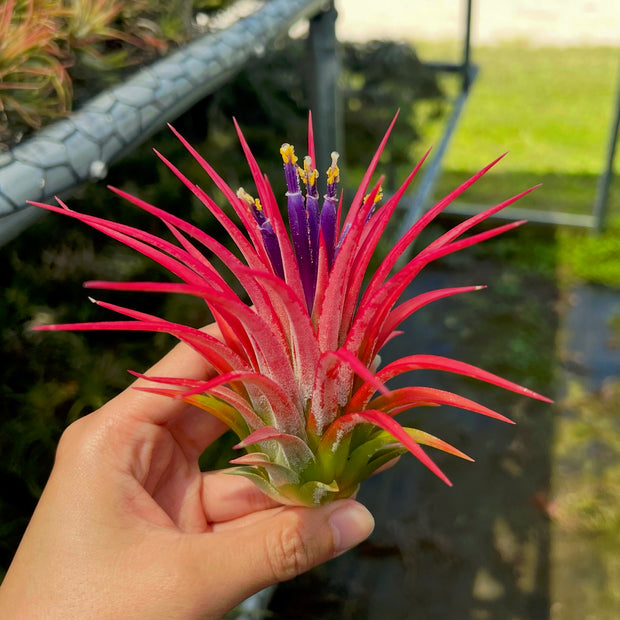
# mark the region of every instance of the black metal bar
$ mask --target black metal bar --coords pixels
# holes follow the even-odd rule
[[[465,21],[463,37],[463,55],[461,64],[441,62],[425,63],[439,70],[449,72],[458,72],[462,75],[461,90],[455,102],[440,142],[430,163],[423,174],[422,179],[413,199],[406,209],[399,231],[399,236],[403,235],[421,215],[432,193],[435,184],[440,172],[443,159],[462,113],[469,94],[470,89],[478,73],[478,67],[471,62],[471,40],[472,0],[466,0]]]
[[[595,231],[599,234],[603,232],[605,227],[610,188],[613,176],[613,165],[618,136],[618,132],[620,127],[620,73],[619,71],[618,84],[618,88],[616,96],[615,109],[610,131],[606,157],[605,168],[600,177],[597,187],[597,191],[593,207],[593,214]]]
[[[471,49],[471,32],[472,10],[472,0],[467,0],[466,5],[466,14],[465,25],[462,70],[462,87],[465,92],[470,88],[470,77]]]
[[[408,206],[402,220],[398,237],[402,236],[415,222],[421,215],[427,203],[441,169],[441,164],[464,108],[469,94],[469,88],[461,91],[456,99],[441,140],[429,165],[425,169],[419,186],[411,202]],[[475,80],[478,70],[477,65],[469,64],[467,83],[471,86]]]
[[[461,61],[457,63],[444,61],[424,61],[423,64],[425,66],[440,72],[451,73],[462,73],[464,65]]]
[[[316,154],[316,167],[321,173],[329,167],[331,151],[336,150],[343,156],[343,124],[341,103],[338,90],[338,82],[341,69],[335,28],[337,13],[332,0],[325,10],[311,18],[308,45],[311,62],[310,79],[310,100],[313,117]]]

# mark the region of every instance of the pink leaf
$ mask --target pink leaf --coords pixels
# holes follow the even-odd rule
[[[254,303],[263,314],[268,315],[271,310],[270,305],[252,279],[244,278],[242,269],[247,269],[245,265],[231,252],[225,246],[196,228],[162,210],[142,201],[127,193],[111,188],[115,192],[141,208],[155,215],[167,224],[172,225],[187,232],[217,256],[231,271],[240,282]],[[264,269],[264,263],[260,261],[253,250],[244,255],[249,265],[256,270]],[[234,236],[234,240],[238,241]]]
[[[319,344],[322,351],[338,349],[344,342],[346,326],[342,323],[342,317],[345,301],[356,297],[355,291],[350,290],[350,279],[353,271],[355,254],[365,222],[367,212],[371,209],[380,186],[379,182],[372,190],[364,207],[350,224],[348,231],[334,261],[321,307],[321,312],[317,329]]]
[[[347,377],[342,378],[341,373],[342,361],[331,352],[322,353],[316,370],[311,403],[307,424],[308,433],[316,438],[321,436],[325,428],[335,420],[339,412],[339,405],[343,407],[348,399],[352,373],[349,368],[345,369]]]
[[[270,274],[251,272],[259,283],[267,289],[272,301],[279,300],[281,310],[278,314],[280,322],[288,318],[286,327],[290,341],[290,348],[293,359],[294,372],[298,379],[299,388],[303,401],[309,400],[311,396],[315,370],[318,364],[320,353],[313,326],[308,315],[305,304],[286,283],[279,278]]]
[[[427,265],[434,260],[498,235],[523,224],[525,221],[518,221],[448,244],[428,253],[422,252],[381,286],[371,298],[367,299],[365,294],[349,333],[349,343],[347,347],[351,350],[358,350],[363,342],[371,343],[374,348],[376,337],[371,335],[381,329],[387,316],[398,299],[415,276]]]
[[[358,358],[345,349],[340,349],[329,354],[339,358],[349,366],[364,382],[373,386],[378,391],[387,396],[390,394],[390,390],[377,378],[375,374],[370,371]]]
[[[362,205],[363,199],[367,192],[370,181],[385,147],[389,137],[398,117],[400,110],[394,116],[379,145],[365,173],[351,204],[351,206],[343,224],[343,229],[354,220],[358,214],[358,210]]]
[[[175,134],[194,157],[217,184],[216,177],[220,182],[219,189],[225,188],[225,196],[243,223],[254,244],[253,249],[243,234],[209,196],[200,188],[194,184],[160,153],[155,149],[155,153],[163,162],[183,183],[209,210],[222,225],[238,247],[249,264],[254,264],[256,260],[256,250],[259,250],[261,257],[261,264],[265,269],[269,262],[263,246],[262,238],[253,219],[249,213],[247,207],[215,172],[211,166],[173,129]]]
[[[312,114],[309,110],[308,117],[308,154],[311,159],[314,166],[317,166],[315,154],[314,133],[313,129]]]
[[[271,440],[277,441],[284,451],[293,469],[299,471],[315,461],[314,455],[306,443],[297,436],[281,432],[273,427],[265,426],[253,432],[233,447],[237,449],[249,447],[249,446]]]
[[[366,422],[377,426],[390,434],[428,468],[448,485],[452,486],[451,482],[433,461],[426,454],[420,447],[409,435],[404,428],[389,416],[380,411],[372,410],[367,410],[358,412],[349,413],[337,419],[330,427],[329,432],[335,436],[339,436],[350,431],[358,424]]]
[[[405,372],[420,369],[430,369],[450,372],[474,378],[532,398],[546,402],[552,402],[551,400],[529,389],[509,381],[475,366],[444,357],[431,355],[415,355],[402,358],[388,365],[377,373],[377,378],[385,383],[390,379]],[[356,404],[362,403],[369,394],[372,388],[366,385],[361,387],[353,398]]]
[[[294,255],[292,246],[283,220],[267,179],[263,176],[257,163],[237,122],[233,119],[242,148],[245,154],[264,209],[267,216],[270,220],[280,245],[281,254],[286,281],[300,298],[304,297],[300,274]]]
[[[393,391],[388,395],[379,396],[363,406],[372,409],[380,410],[392,416],[413,407],[429,405],[449,405],[472,411],[490,417],[509,423],[514,424],[510,419],[467,398],[449,392],[428,387],[405,387]]]
[[[161,239],[137,229],[99,218],[79,213],[74,211],[40,203],[31,202],[32,205],[65,215],[79,220],[134,249],[157,262],[182,279],[187,282],[197,283],[204,279],[197,274],[203,271],[202,265],[195,264],[194,259],[183,250]],[[156,249],[139,240],[138,237],[147,240],[150,244],[158,246],[160,249]],[[176,255],[176,260],[164,254],[161,250]],[[196,269],[189,269],[186,264],[192,264]]]
[[[421,294],[404,302],[398,306],[389,313],[380,329],[374,326],[366,332],[366,339],[362,344],[362,349],[359,354],[360,359],[366,361],[374,358],[402,322],[414,313],[423,307],[437,300],[450,296],[484,289],[486,286],[472,286],[468,287],[463,287],[440,289]]]
[[[385,229],[399,202],[411,183],[430,152],[430,149],[419,161],[405,181],[393,196],[389,198],[385,205],[366,223],[364,234],[358,245],[351,281],[345,303],[342,322],[345,329],[349,327],[360,295],[361,287],[368,265]]]
[[[233,369],[240,369],[247,368],[246,363],[221,342],[211,336],[196,329],[158,319],[151,321],[118,321],[74,323],[38,326],[32,329],[35,331],[140,331],[161,332],[173,335],[193,348],[199,353],[219,372],[227,372]]]
[[[401,256],[412,242],[426,226],[454,200],[458,197],[485,174],[503,158],[507,154],[503,154],[485,167],[446,196],[424,214],[395,245],[385,258],[373,276],[366,290],[362,303],[366,301],[375,294],[396,264]]]
[[[430,251],[443,246],[456,239],[468,230],[472,228],[479,223],[492,216],[538,188],[540,184],[524,191],[504,201],[473,216],[455,226],[437,239],[424,249],[425,252]]]

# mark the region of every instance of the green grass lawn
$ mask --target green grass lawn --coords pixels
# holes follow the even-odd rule
[[[438,185],[437,194],[443,194],[464,178],[505,151],[510,153],[492,173],[490,179],[479,184],[468,193],[466,201],[485,203],[542,181],[543,187],[522,203],[524,207],[586,214],[590,213],[606,151],[618,76],[619,50],[608,47],[554,48],[533,47],[515,43],[473,49],[472,57],[481,69],[444,161],[444,171]],[[417,46],[423,59],[455,58],[455,45],[449,43],[433,44],[424,43]],[[612,188],[610,211],[620,216],[620,185],[617,181]],[[441,124],[435,123],[426,139],[432,143],[438,140]],[[456,85],[453,78],[447,78],[446,86],[453,93]]]
[[[620,55],[618,49],[609,47],[587,47],[575,48],[533,47],[517,43],[474,48],[472,56],[480,71],[443,162],[443,169],[435,190],[435,198],[443,196],[468,177],[500,154],[508,151],[508,156],[484,178],[467,191],[461,200],[474,205],[490,205],[541,182],[541,187],[515,205],[530,209],[586,215],[591,215],[601,171],[604,165],[616,95]],[[620,287],[620,181],[616,176],[612,184],[608,205],[607,231],[597,238],[589,230],[558,228],[554,239],[558,278],[568,285],[580,280]],[[416,157],[430,144],[438,144],[445,119],[434,119],[432,106],[417,105],[416,111],[427,128],[425,138],[416,147]],[[426,60],[458,60],[459,49],[455,43],[418,44],[419,55]],[[452,76],[446,76],[444,83],[447,92],[454,96],[458,90],[458,81]],[[533,254],[545,248],[532,247]]]

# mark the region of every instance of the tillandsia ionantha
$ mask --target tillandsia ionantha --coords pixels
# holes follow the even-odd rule
[[[420,446],[429,446],[472,461],[458,449],[424,431],[401,426],[394,418],[400,412],[418,406],[447,404],[507,422],[508,418],[467,398],[431,387],[388,388],[388,380],[415,369],[435,369],[472,377],[533,398],[549,400],[539,394],[469,364],[434,355],[412,354],[380,367],[379,351],[395,335],[400,322],[433,301],[482,288],[475,286],[434,290],[400,302],[401,295],[419,272],[432,261],[512,229],[524,222],[514,222],[464,237],[466,231],[532,190],[528,190],[472,217],[440,236],[398,270],[397,263],[424,227],[499,160],[494,161],[426,212],[386,254],[374,273],[367,273],[371,258],[399,202],[420,167],[421,160],[394,195],[381,204],[381,178],[371,187],[371,180],[396,118],[391,124],[377,150],[347,211],[343,207],[336,153],[327,172],[326,195],[320,200],[310,117],[307,156],[300,167],[292,145],[282,145],[288,215],[288,230],[269,182],[262,173],[237,123],[235,125],[256,186],[257,199],[241,188],[236,193],[183,137],[171,129],[226,197],[242,226],[237,225],[216,202],[162,155],[156,154],[224,227],[238,248],[241,258],[199,228],[120,189],[111,188],[116,194],[164,221],[176,243],[124,224],[72,211],[59,199],[59,206],[36,204],[79,220],[153,259],[179,278],[182,282],[86,282],[87,288],[188,294],[203,298],[221,332],[217,338],[201,330],[100,301],[96,303],[131,320],[40,326],[45,330],[129,330],[167,332],[197,350],[213,368],[213,376],[207,380],[139,375],[155,384],[142,389],[180,399],[222,420],[240,439],[236,447],[247,452],[231,461],[231,473],[247,476],[267,494],[285,504],[318,505],[353,495],[363,480],[408,450],[449,486],[451,482]],[[215,268],[199,246],[221,259],[244,288],[248,302],[238,295]]]

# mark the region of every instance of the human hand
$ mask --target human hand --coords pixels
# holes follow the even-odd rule
[[[175,619],[218,618],[248,596],[270,584],[289,579],[341,553],[365,539],[373,529],[371,513],[354,500],[342,500],[320,508],[283,507],[266,497],[247,479],[219,472],[201,473],[197,458],[226,428],[215,418],[182,402],[129,388],[97,411],[73,423],[62,436],[51,475],[0,591],[0,617],[5,618],[53,618]],[[153,375],[205,379],[210,370],[201,356],[182,343],[150,370]],[[148,385],[142,379],[133,386]]]

